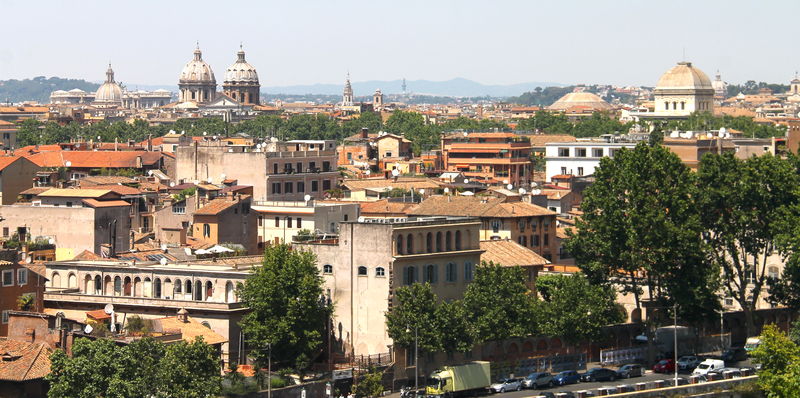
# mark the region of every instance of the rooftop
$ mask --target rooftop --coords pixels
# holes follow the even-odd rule
[[[50,373],[50,361],[49,357],[52,351],[45,343],[31,343],[13,340],[8,340],[2,339],[0,342],[0,361],[2,361],[2,366],[0,366],[0,380],[5,381],[13,381],[17,382],[40,379]]]
[[[409,213],[413,215],[438,215],[484,217],[496,217],[500,218],[542,216],[556,215],[556,213],[540,206],[525,202],[516,202],[506,203],[503,198],[491,197],[447,196],[431,196],[419,204],[417,208]]]
[[[484,251],[481,256],[481,261],[492,262],[499,265],[508,266],[520,266],[543,265],[550,264],[547,260],[533,251],[510,240],[489,240],[480,242],[480,249]]]

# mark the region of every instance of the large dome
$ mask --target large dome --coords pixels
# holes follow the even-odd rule
[[[94,101],[97,102],[122,102],[122,88],[114,80],[114,73],[109,63],[109,66],[106,73],[107,77],[106,81],[96,90]]]
[[[198,47],[194,52],[194,58],[185,65],[180,75],[179,83],[211,83],[216,84],[215,76],[210,66],[206,62],[202,60],[202,53]]]
[[[699,69],[692,66],[691,62],[680,62],[662,75],[657,84],[656,90],[667,89],[704,89],[713,90],[712,83],[705,73]]]
[[[258,76],[255,68],[245,60],[245,52],[241,48],[237,55],[238,56],[237,61],[228,68],[225,73],[224,84],[248,83],[249,84],[258,84]]]
[[[560,98],[560,99],[548,107],[548,109],[553,110],[565,111],[574,107],[587,107],[596,110],[602,111],[609,110],[613,107],[597,95],[589,92],[581,91],[569,93]]]

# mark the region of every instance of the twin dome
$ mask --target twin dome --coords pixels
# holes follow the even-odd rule
[[[197,47],[194,52],[194,58],[185,65],[180,75],[179,79],[180,83],[211,84],[216,84],[215,76],[210,65],[202,59],[202,51]],[[259,82],[256,68],[247,62],[245,58],[245,53],[241,48],[237,54],[237,58],[236,62],[226,69],[223,85],[240,83],[255,84]]]

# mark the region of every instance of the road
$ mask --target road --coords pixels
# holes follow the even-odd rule
[[[671,379],[674,374],[662,374],[648,373],[641,377],[636,377],[629,379],[617,380],[613,382],[582,382],[575,384],[563,386],[557,386],[553,388],[533,389],[502,393],[504,394],[492,394],[498,398],[511,398],[534,397],[538,395],[538,392],[545,391],[549,391],[555,393],[564,391],[568,391],[572,392],[584,390],[593,390],[601,387],[622,385],[626,384],[631,385],[642,382],[650,382],[660,380]],[[678,375],[688,378],[687,373]]]

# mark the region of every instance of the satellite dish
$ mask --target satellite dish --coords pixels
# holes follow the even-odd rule
[[[221,180],[225,180],[226,178],[226,174],[222,173],[221,176],[220,174]]]
[[[369,176],[371,173],[371,171],[370,170],[366,170],[365,173],[365,175]]]
[[[170,182],[170,187],[174,187],[175,186],[175,182]]]
[[[450,191],[448,187],[445,187],[444,190],[445,193],[449,193],[449,191]]]
[[[209,184],[212,183],[212,179],[210,176],[208,179],[207,177],[207,181]]]
[[[159,260],[159,261],[162,266],[167,265],[167,259],[163,257]]]
[[[424,195],[425,191],[425,190],[421,188],[421,189],[418,190],[418,191],[420,195]]]
[[[400,173],[398,169],[393,169],[391,173],[391,174],[395,177],[399,176]]]
[[[203,133],[203,136],[206,136],[207,134],[207,133],[205,130]]]
[[[509,180],[505,179],[507,180],[503,180],[503,184],[509,184]]]
[[[527,191],[523,188],[519,188],[518,192],[522,195],[524,195],[526,192]]]
[[[100,141],[101,140],[101,136],[97,136],[98,141]]]
[[[72,164],[71,161],[66,161],[65,163],[65,167],[71,167]]]
[[[537,189],[533,190],[531,192],[532,195],[539,195],[541,192],[541,190]]]
[[[52,245],[54,245],[56,241],[55,240],[54,238],[49,238],[48,243]]]
[[[84,329],[85,334],[91,334],[93,330],[93,328],[92,326],[87,324]]]
[[[110,315],[111,314],[114,312],[114,308],[113,304],[109,303],[104,307],[104,311],[105,313]]]
[[[33,257],[29,256],[25,258],[25,263],[27,264],[31,264],[32,262],[32,258]]]
[[[305,195],[304,196],[304,201],[309,202],[307,201],[311,200],[311,196],[307,194]]]
[[[148,175],[151,176],[153,175],[153,170],[148,170]]]
[[[508,190],[512,190],[513,189],[513,185],[511,184],[509,184],[506,186]]]
[[[464,179],[464,183],[467,184],[469,183],[469,179]]]

